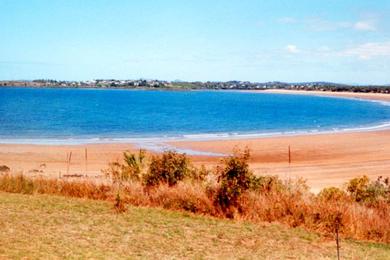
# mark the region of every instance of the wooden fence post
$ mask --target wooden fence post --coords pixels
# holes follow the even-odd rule
[[[88,157],[87,148],[85,148],[85,177],[87,177],[88,167]]]

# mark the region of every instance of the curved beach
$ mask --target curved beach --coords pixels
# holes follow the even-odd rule
[[[258,174],[278,175],[283,178],[301,178],[306,179],[312,191],[317,192],[327,186],[341,186],[350,179],[362,175],[366,175],[374,179],[380,176],[390,177],[390,131],[388,127],[381,130],[354,130],[346,132],[325,133],[270,137],[236,140],[214,141],[184,142],[175,142],[170,144],[177,147],[217,153],[229,153],[236,147],[249,147],[252,153],[251,167]],[[331,96],[353,98],[390,102],[390,95],[386,94],[339,92],[307,91],[278,90],[265,90],[269,93]],[[196,162],[213,165],[219,161],[211,157],[197,157]],[[289,163],[289,148],[290,146],[291,163]]]
[[[166,144],[185,151],[189,149],[206,153],[228,154],[236,147],[249,147],[252,152],[251,166],[257,174],[279,175],[283,178],[292,178],[301,177],[307,180],[310,187],[315,192],[326,186],[339,186],[355,176],[366,175],[372,178],[379,176],[390,176],[390,130],[379,130],[296,135],[292,136],[284,135],[283,136],[246,138],[231,140],[185,141],[171,141]],[[0,144],[0,165],[7,165],[14,171],[22,171],[26,174],[36,175],[57,176],[68,174],[86,174],[91,177],[101,177],[101,169],[105,167],[109,161],[120,160],[123,150],[137,150],[137,144],[125,143],[108,143],[106,144],[63,145]],[[384,101],[390,101],[390,95],[382,94],[370,94],[274,90],[268,91],[287,94],[330,95]],[[210,167],[218,163],[219,158],[215,156],[194,155],[191,156],[196,164],[204,164]],[[66,161],[67,155],[72,151],[72,158],[69,170]],[[288,146],[291,150],[291,164],[288,163]],[[87,165],[84,157],[87,149]]]

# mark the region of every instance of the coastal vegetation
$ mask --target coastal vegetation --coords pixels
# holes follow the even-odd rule
[[[86,81],[66,81],[43,79],[28,81],[5,81],[7,80],[0,81],[0,86],[33,87],[68,88],[114,88],[137,89],[157,89],[180,90],[202,89],[205,90],[253,90],[276,89],[298,90],[315,91],[348,92],[363,93],[379,93],[390,94],[390,85],[355,85],[341,84],[329,82],[313,82],[291,83],[274,81],[272,82],[260,82],[238,81],[208,81],[204,82],[200,81],[189,82],[183,81],[169,81],[153,79],[154,80],[144,80],[146,79],[133,80],[99,79]]]
[[[220,218],[228,218],[256,223],[282,223],[291,227],[300,227],[330,237],[334,236],[335,232],[340,233],[340,237],[390,243],[390,190],[389,179],[380,178],[374,182],[364,176],[354,179],[347,183],[343,189],[333,187],[322,190],[318,195],[310,193],[307,186],[303,180],[282,180],[275,176],[255,176],[249,167],[250,153],[247,149],[243,151],[236,150],[233,155],[223,159],[217,168],[194,167],[187,155],[169,151],[159,155],[148,156],[142,149],[137,155],[126,151],[123,161],[112,163],[103,171],[108,179],[104,181],[78,180],[31,178],[21,174],[3,173],[0,178],[0,191],[27,194],[45,194],[99,200],[112,201],[116,212],[125,212],[130,205],[135,206],[157,207],[172,210],[183,211]]]

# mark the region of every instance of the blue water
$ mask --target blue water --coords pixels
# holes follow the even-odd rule
[[[0,88],[0,142],[6,140],[37,140],[98,139],[167,137],[190,137],[194,135],[211,136],[215,134],[264,134],[338,130],[373,126],[390,122],[390,106],[375,102],[348,99],[312,96],[212,91],[168,91],[73,89]]]

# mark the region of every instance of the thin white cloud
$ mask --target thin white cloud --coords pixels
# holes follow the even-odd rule
[[[320,46],[317,50],[320,52],[330,52],[331,50],[331,48],[325,45],[324,46]]]
[[[351,28],[352,24],[352,23],[344,21],[332,21],[324,19],[320,17],[313,17],[315,18],[306,19],[305,22],[307,26],[311,29],[315,31],[332,31],[340,29],[344,29]]]
[[[357,21],[353,26],[353,27],[355,30],[364,31],[375,31],[376,29],[376,25],[374,21]]]
[[[330,20],[317,16],[308,18],[310,17],[299,19],[301,20],[291,17],[282,17],[278,19],[278,22],[282,24],[303,24],[311,30],[316,31],[328,31],[345,30],[368,31],[377,31],[377,18],[369,18],[361,20],[355,21],[334,21]]]
[[[339,52],[340,57],[341,56],[354,57],[361,59],[370,59],[376,57],[390,57],[390,41],[388,42],[372,42],[363,44],[353,47],[345,49]]]
[[[316,48],[308,49],[302,49],[292,44],[288,44],[283,50],[289,54],[299,54],[303,57],[319,58],[342,57],[349,57],[364,60],[368,60],[374,58],[384,58],[382,57],[390,58],[390,41],[385,42],[370,42],[362,44],[340,49],[333,49],[327,46],[321,46]]]
[[[8,61],[0,60],[0,64],[11,65],[29,65],[46,66],[50,66],[65,65],[60,63],[56,63],[41,61],[19,61]]]
[[[293,54],[299,53],[300,52],[296,45],[294,45],[290,44],[286,46],[285,49],[288,53]]]
[[[296,18],[290,17],[282,17],[278,19],[278,22],[282,24],[294,24],[298,22]]]

